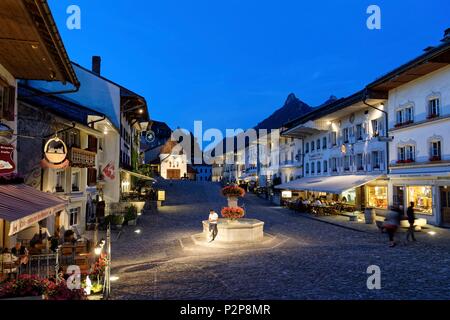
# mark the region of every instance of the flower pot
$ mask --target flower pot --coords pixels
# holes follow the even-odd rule
[[[368,224],[374,224],[376,220],[376,213],[375,209],[371,208],[366,208],[365,211],[365,223]]]

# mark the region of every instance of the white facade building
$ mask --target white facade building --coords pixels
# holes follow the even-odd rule
[[[389,134],[394,138],[390,145],[389,204],[405,211],[410,202],[414,202],[416,215],[420,218],[425,218],[429,224],[440,225],[450,225],[450,145],[449,140],[450,120],[450,43],[448,39],[442,45],[428,51],[418,58],[407,64],[397,69],[370,85],[376,90],[383,90],[389,93],[388,109],[389,113]]]
[[[385,124],[385,100],[377,94],[369,92],[363,90],[347,98],[338,100],[321,107],[306,115],[286,125],[287,129],[281,135],[288,138],[297,138],[297,141],[290,140],[293,148],[297,145],[296,149],[304,164],[303,171],[303,176],[294,180],[286,179],[276,189],[310,192],[316,192],[316,196],[337,197],[345,198],[348,202],[355,204],[360,209],[364,206],[376,207],[383,210],[388,209],[387,189],[387,143],[379,140],[386,135]],[[338,185],[333,186],[336,180],[329,178],[334,176],[344,176]],[[299,144],[304,145],[302,154]],[[331,190],[339,192],[333,194]]]

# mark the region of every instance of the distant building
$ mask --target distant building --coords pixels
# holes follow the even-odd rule
[[[186,154],[180,145],[176,141],[168,140],[165,145],[161,148],[159,156],[160,173],[161,177],[165,179],[178,180],[182,178],[188,178],[188,163]]]

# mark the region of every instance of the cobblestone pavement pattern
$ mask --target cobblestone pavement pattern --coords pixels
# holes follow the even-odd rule
[[[272,246],[253,250],[224,250],[200,247],[195,250],[182,250],[182,244],[196,248],[189,241],[192,234],[201,232],[201,220],[206,219],[210,208],[220,211],[227,201],[219,194],[220,186],[214,183],[181,181],[166,184],[166,203],[157,214],[143,215],[137,227],[126,227],[120,239],[113,243],[113,275],[119,276],[119,281],[112,283],[112,298],[117,299],[450,299],[450,231],[439,228],[435,237],[423,232],[417,234],[418,243],[402,244],[389,249],[386,236],[375,231],[359,232],[304,217],[294,212],[272,206],[269,202],[249,194],[243,199],[248,217],[263,220],[265,224],[265,231],[277,237]],[[381,290],[367,290],[367,267],[374,264],[381,268]],[[133,231],[137,228],[142,229],[140,235]],[[404,232],[398,238],[404,241]]]

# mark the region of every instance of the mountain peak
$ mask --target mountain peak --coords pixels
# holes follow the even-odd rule
[[[303,115],[312,110],[312,107],[311,107],[296,97],[294,93],[290,93],[287,98],[283,106],[277,110],[271,115],[259,123],[254,129],[275,129],[280,128],[286,123]]]
[[[293,102],[298,100],[298,99],[294,93],[290,93],[287,98],[285,102],[285,105]]]

